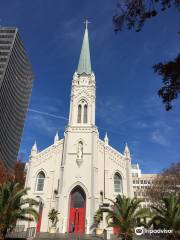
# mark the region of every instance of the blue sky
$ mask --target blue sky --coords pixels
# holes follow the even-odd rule
[[[33,67],[35,78],[30,105],[30,110],[27,114],[20,150],[27,161],[32,145],[36,139],[39,151],[53,143],[54,136],[57,130],[62,139],[64,128],[67,123],[69,108],[70,93],[72,76],[77,67],[84,29],[83,21],[87,17],[91,22],[89,29],[92,66],[96,76],[97,91],[96,114],[96,124],[99,128],[101,138],[104,138],[105,131],[107,131],[111,145],[122,152],[127,141],[132,155],[133,162],[138,162],[144,173],[153,173],[158,172],[167,167],[172,163],[180,161],[180,100],[174,102],[173,111],[166,112],[157,93],[161,85],[161,80],[158,75],[153,73],[152,65],[163,60],[173,59],[180,51],[180,44],[177,32],[180,19],[177,11],[173,9],[159,14],[159,16],[147,22],[141,32],[125,31],[116,35],[113,31],[112,17],[116,10],[116,0],[93,0],[89,1],[75,0],[38,0],[34,1],[26,0],[0,0],[0,26],[18,26]],[[46,112],[52,115],[61,116],[58,118],[38,113],[36,111]]]

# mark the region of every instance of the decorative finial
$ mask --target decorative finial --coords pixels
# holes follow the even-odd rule
[[[32,148],[33,150],[37,151],[37,147],[36,140]]]
[[[54,138],[54,144],[57,144],[58,140],[59,142],[59,137],[58,132],[57,132]]]
[[[104,138],[105,145],[108,145],[109,143],[109,139],[108,138],[107,131]]]
[[[125,157],[129,159],[131,158],[130,153],[129,147],[128,146],[126,141],[124,152]]]
[[[38,152],[36,141],[35,141],[34,145],[32,147],[31,152],[31,156],[33,156],[37,154]]]

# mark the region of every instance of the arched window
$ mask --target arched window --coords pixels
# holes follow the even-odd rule
[[[88,119],[88,105],[86,100],[82,99],[81,99],[78,104],[77,119],[77,123],[87,123]]]
[[[78,115],[77,122],[80,123],[81,123],[81,118],[82,106],[80,105],[78,105]]]
[[[74,208],[84,208],[85,206],[85,197],[86,199],[84,191],[78,186],[71,192],[71,207]]]
[[[45,175],[43,171],[39,172],[39,174],[37,176],[36,192],[37,191],[43,191],[44,187]]]
[[[87,104],[85,104],[84,107],[84,112],[83,123],[87,123]]]
[[[122,178],[120,174],[119,173],[115,173],[114,178],[114,192],[122,192]]]

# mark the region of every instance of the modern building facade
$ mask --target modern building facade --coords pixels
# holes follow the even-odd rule
[[[133,183],[132,181],[133,187],[134,197],[136,197],[142,199],[143,201],[141,204],[142,207],[147,207],[151,205],[152,204],[148,196],[147,195],[147,191],[148,187],[152,186],[153,184],[154,179],[156,179],[158,175],[159,174],[145,174],[141,173],[141,169],[140,169],[138,164],[132,164],[132,175]]]
[[[28,106],[30,96],[32,88],[33,78],[32,68],[27,55],[26,51],[24,47],[17,28],[5,27],[1,27],[0,30],[0,161],[2,161],[7,168],[12,168],[17,158],[19,147],[23,130],[25,117]]]

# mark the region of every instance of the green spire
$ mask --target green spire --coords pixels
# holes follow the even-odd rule
[[[84,37],[81,50],[79,61],[77,72],[79,74],[85,73],[87,74],[91,74],[91,66],[90,51],[89,46],[88,29],[87,27],[88,21],[86,21],[86,26],[85,30]]]

